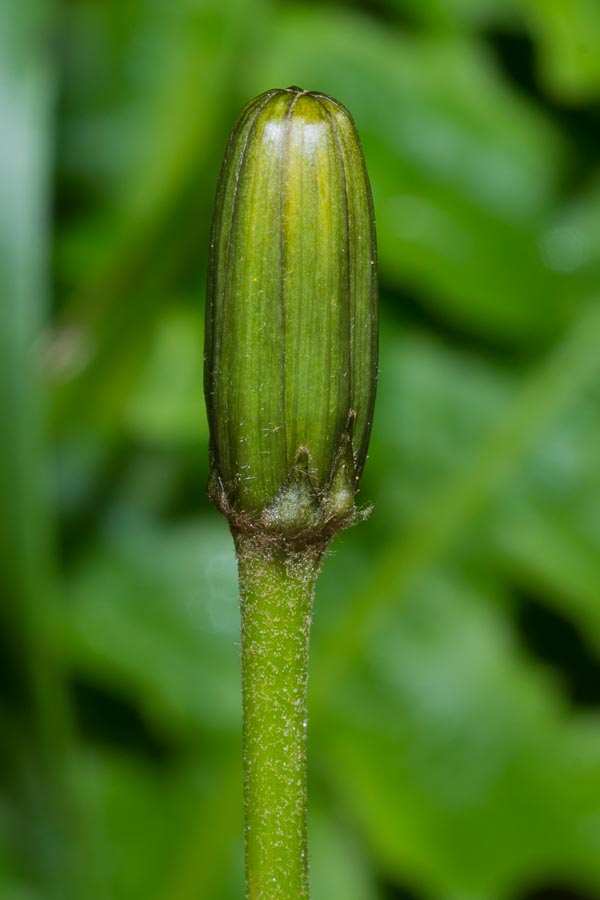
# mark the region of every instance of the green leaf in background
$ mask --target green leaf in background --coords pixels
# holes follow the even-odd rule
[[[549,267],[557,272],[566,274],[573,286],[573,290],[582,296],[593,296],[597,291],[600,275],[600,173],[595,169],[580,191],[574,196],[569,197],[547,224],[541,239],[541,249]]]
[[[464,27],[476,27],[483,28],[512,21],[514,12],[518,7],[513,0],[428,0],[428,2],[419,2],[419,0],[387,0],[387,5],[403,14],[408,15],[411,19],[437,29],[454,29]]]
[[[197,750],[195,760],[180,760],[166,775],[160,763],[131,757],[103,748],[81,755],[77,773],[78,786],[90,809],[96,850],[103,871],[105,896],[130,900],[142,896],[165,900],[207,900],[218,895],[234,899],[242,890],[243,876],[241,865],[235,865],[234,856],[242,826],[241,811],[236,801],[241,787],[241,775],[229,751],[217,745],[208,750]]]
[[[57,418],[76,420],[73,410],[92,409],[111,381],[131,373],[131,357],[147,338],[148,330],[165,304],[165,288],[186,265],[194,267],[196,290],[203,276],[198,265],[208,238],[211,204],[203,179],[216,177],[217,162],[227,133],[232,76],[250,8],[243,0],[228,3],[188,0],[166,11],[138,1],[126,13],[102,4],[79,5],[66,19],[67,51],[64,62],[65,113],[61,135],[60,175],[77,192],[81,185],[94,186],[99,195],[69,213],[57,245],[57,276],[62,289],[59,329],[74,329],[89,350],[85,365],[63,383],[56,396]],[[124,400],[132,380],[125,391],[117,384],[116,391]],[[101,244],[92,257],[89,248],[94,242]]]
[[[55,67],[44,50],[44,36],[54,11],[51,3],[26,0],[17,17],[0,4],[0,111],[2,122],[0,149],[0,409],[2,428],[0,440],[0,612],[2,673],[0,696],[0,810],[0,895],[26,896],[42,893],[53,900],[75,898],[81,887],[80,875],[86,860],[78,806],[69,787],[70,719],[62,662],[47,643],[48,623],[56,608],[56,587],[51,545],[52,522],[47,499],[47,461],[45,457],[44,406],[39,375],[39,337],[48,306],[48,278],[52,107],[55,83]],[[92,871],[85,875],[90,898],[94,898]]]
[[[374,881],[373,872],[355,834],[350,833],[336,821],[335,810],[322,808],[314,811],[309,824],[311,835],[311,848],[310,867],[312,896],[317,900],[325,900],[340,895],[347,900],[374,900],[378,895]]]
[[[204,447],[208,437],[207,423],[203,411],[198,409],[198,397],[202,392],[202,359],[197,348],[203,345],[203,331],[201,319],[196,313],[183,306],[168,308],[157,324],[156,332],[137,386],[130,393],[126,415],[130,430],[137,439],[161,445],[184,445],[189,443],[196,447]]]
[[[205,728],[237,732],[241,710],[236,643],[239,631],[235,564],[226,527],[204,520],[190,523],[176,532],[154,527],[123,514],[111,528],[108,539],[75,573],[70,588],[71,606],[65,624],[65,652],[76,672],[87,678],[124,692],[135,700],[152,727],[175,732]]]
[[[329,774],[361,824],[365,836],[386,869],[435,896],[511,896],[516,885],[538,880],[546,870],[559,874],[582,887],[595,884],[599,876],[600,820],[597,815],[600,786],[600,731],[576,720],[566,721],[564,703],[553,685],[524,660],[488,590],[475,590],[446,568],[419,580],[406,597],[402,609],[379,621],[364,651],[364,663],[346,683],[341,704],[329,711],[336,723],[318,734],[330,766]]]
[[[572,0],[568,4],[558,0],[527,0],[524,6],[534,34],[540,43],[539,56],[540,72],[549,89],[559,98],[572,103],[578,103],[593,100],[597,97],[600,86],[600,7],[595,0]]]

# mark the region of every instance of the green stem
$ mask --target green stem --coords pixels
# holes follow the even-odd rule
[[[309,896],[308,877],[306,762],[307,709],[306,704],[309,638],[315,584],[325,549],[324,544],[292,549],[281,542],[270,542],[259,536],[236,535],[236,544],[240,582],[242,624],[242,676],[244,719],[244,790],[247,900],[303,900]]]

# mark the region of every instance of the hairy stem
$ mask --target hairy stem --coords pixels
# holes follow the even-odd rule
[[[307,712],[306,704],[309,639],[315,583],[326,547],[326,543],[293,549],[281,541],[270,542],[261,537],[236,535],[241,601],[242,639],[242,675],[244,722],[244,790],[247,900],[303,900],[309,896],[308,877],[306,761]]]

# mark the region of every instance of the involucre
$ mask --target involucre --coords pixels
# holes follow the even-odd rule
[[[245,106],[229,141],[219,181],[212,233],[206,320],[205,391],[211,437],[211,497],[237,531],[263,531],[295,540],[332,533],[354,519],[356,492],[367,454],[377,379],[377,284],[375,228],[370,187],[359,139],[349,111],[330,97],[294,87],[266,92]]]

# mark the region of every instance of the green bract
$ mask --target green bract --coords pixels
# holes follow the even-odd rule
[[[290,536],[335,530],[350,521],[355,513],[354,497],[367,454],[377,378],[377,287],[375,231],[371,193],[359,139],[349,112],[331,97],[295,88],[269,91],[250,102],[242,112],[229,141],[219,181],[213,227],[208,288],[205,368],[205,390],[211,435],[211,497],[238,530],[262,528]]]

